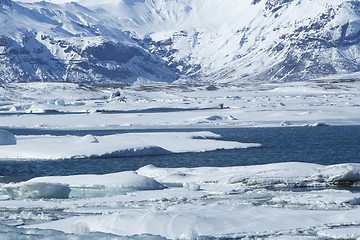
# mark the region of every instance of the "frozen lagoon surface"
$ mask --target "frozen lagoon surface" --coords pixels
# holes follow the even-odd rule
[[[9,134],[0,149],[1,200],[0,239],[232,239],[360,239],[360,167],[359,86],[357,82],[338,81],[334,82],[321,82],[251,85],[211,88],[204,86],[178,86],[158,84],[117,88],[94,87],[55,83],[21,84],[4,84],[1,89],[0,126],[15,135],[16,141]]]
[[[153,128],[216,127],[254,127],[294,126],[315,125],[321,123],[333,125],[358,125],[360,121],[360,81],[336,80],[271,84],[248,84],[224,86],[205,86],[155,83],[147,85],[136,84],[129,86],[87,86],[75,84],[53,83],[32,83],[2,84],[0,88],[0,127],[7,128],[74,129],[126,129]]]

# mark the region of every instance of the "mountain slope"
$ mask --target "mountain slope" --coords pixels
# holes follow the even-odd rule
[[[0,39],[0,81],[4,82],[21,81],[69,81],[99,83],[119,81],[126,82],[133,82],[140,76],[158,80],[174,81],[177,77],[177,70],[168,66],[166,62],[142,48],[120,30],[119,26],[112,24],[108,25],[98,18],[97,14],[75,3],[68,3],[59,5],[43,2],[31,4],[24,4],[1,0],[0,7],[1,34]]]
[[[360,72],[360,5],[358,1],[332,0],[220,0],[216,1],[208,0],[107,0],[103,1],[85,0],[69,3],[65,0],[53,0],[52,3],[27,0],[20,2],[1,0],[0,13],[1,29],[0,48],[0,81],[24,81],[47,80],[89,82],[133,82],[140,77],[152,80],[172,82],[177,79],[205,82],[280,81],[296,81],[347,73]]]

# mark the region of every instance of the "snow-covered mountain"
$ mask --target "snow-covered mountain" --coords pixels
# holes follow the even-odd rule
[[[15,1],[7,0],[0,0],[0,82],[31,81],[65,81],[98,83],[113,82],[125,82],[130,83],[140,79],[171,82],[177,80],[212,82],[277,81],[297,81],[334,75],[360,72],[360,2],[356,0],[219,0],[108,0],[101,1],[89,0],[57,0],[37,2],[30,0]]]

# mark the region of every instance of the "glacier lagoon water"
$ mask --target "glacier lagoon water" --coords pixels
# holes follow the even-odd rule
[[[102,135],[131,132],[174,131],[196,131],[207,130],[221,135],[223,140],[230,140],[235,141],[261,143],[263,147],[255,148],[211,151],[211,152],[192,153],[114,158],[101,158],[70,160],[36,161],[0,161],[0,174],[7,177],[0,178],[0,182],[19,181],[38,176],[84,174],[88,173],[99,174],[131,170],[135,170],[147,164],[153,164],[160,167],[187,167],[210,166],[220,167],[263,164],[280,162],[295,161],[317,163],[327,165],[341,163],[351,163],[360,161],[360,126],[332,126],[330,127],[296,127],[260,128],[189,129],[147,130],[104,130],[76,131],[25,129],[9,130],[18,135],[40,135],[44,134],[61,135],[69,134],[82,136],[87,134]],[[49,216],[54,220],[65,218],[78,215],[78,213],[49,209],[36,209],[3,209],[0,218],[0,239],[7,239],[130,239],[166,239],[162,237],[151,235],[119,236],[106,233],[91,232],[86,234],[68,234],[54,230],[27,229],[10,225],[17,219],[22,223],[42,222],[37,219],[37,216]],[[254,198],[250,198],[248,202],[254,206],[268,206],[270,197],[268,196],[286,195],[286,191],[280,191],[268,189],[264,192],[260,190],[254,192]],[[328,239],[326,238],[316,238],[317,230],[311,229],[309,233],[303,233],[301,229],[297,232],[292,232],[292,236],[309,237],[315,239]],[[304,208],[301,204],[292,206],[289,208]],[[216,239],[218,238],[205,236],[198,239]],[[335,207],[336,211],[341,212],[341,204]],[[293,190],[295,194],[298,191],[311,191],[305,189]],[[239,195],[234,195],[240,201],[244,199]],[[336,227],[350,227],[345,224]],[[270,239],[275,235],[269,234]]]
[[[136,170],[141,167],[150,164],[160,167],[190,167],[211,166],[216,167],[252,165],[282,162],[307,162],[328,165],[342,163],[353,163],[360,162],[360,126],[329,126],[325,127],[289,127],[267,128],[243,128],[177,129],[156,130],[152,129],[142,130],[48,130],[32,129],[11,129],[10,131],[17,135],[40,135],[44,134],[59,135],[74,135],[83,136],[87,134],[104,135],[133,132],[176,131],[200,131],[207,130],[221,135],[223,140],[258,143],[263,145],[258,148],[227,150],[220,150],[207,152],[146,156],[111,158],[97,158],[70,160],[12,161],[0,160],[0,174],[5,177],[0,178],[0,182],[19,181],[39,176],[85,174],[101,174],[132,170]]]

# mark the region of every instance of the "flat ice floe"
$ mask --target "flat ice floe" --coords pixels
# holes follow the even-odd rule
[[[153,155],[173,153],[194,152],[209,151],[219,149],[229,149],[253,147],[259,147],[260,144],[253,143],[245,143],[230,141],[223,141],[215,139],[220,137],[219,135],[206,131],[200,132],[167,132],[145,133],[131,133],[102,136],[97,136],[87,135],[83,137],[73,136],[53,136],[49,135],[35,136],[17,136],[17,145],[12,145],[0,146],[0,159],[68,159],[77,158],[104,157],[113,156],[111,157],[146,155]]]
[[[185,168],[158,168],[154,166],[145,166],[134,172],[124,172],[101,175],[83,175],[43,177],[33,179],[17,185],[38,183],[68,185],[72,191],[78,191],[81,185],[84,192],[91,191],[90,187],[99,186],[125,186],[135,189],[131,191],[119,192],[114,195],[87,195],[72,197],[68,199],[48,200],[40,199],[16,200],[11,199],[0,201],[0,207],[9,219],[16,219],[16,214],[25,214],[33,209],[34,219],[41,218],[46,219],[23,227],[28,228],[59,230],[67,234],[88,234],[97,232],[125,236],[131,236],[147,234],[172,239],[254,238],[271,239],[339,239],[355,239],[359,236],[360,222],[359,215],[360,193],[335,187],[345,179],[349,187],[359,182],[360,164],[343,164],[327,166],[315,164],[290,162],[274,164],[217,168],[213,167]],[[14,213],[13,208],[25,210],[20,213]],[[54,211],[58,211],[60,215],[53,220]],[[35,216],[38,211],[43,211],[42,216]],[[14,185],[9,184],[2,187],[7,188]],[[301,191],[302,187],[307,187],[305,191]]]

